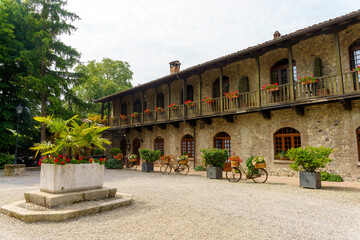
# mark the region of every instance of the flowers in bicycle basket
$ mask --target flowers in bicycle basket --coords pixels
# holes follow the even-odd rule
[[[239,92],[237,91],[233,92],[224,93],[225,97],[229,98],[230,100],[230,101],[235,98],[238,98],[239,96]]]
[[[242,162],[242,160],[239,156],[235,155],[235,151],[233,154],[229,159],[231,161],[237,162],[238,163]]]
[[[202,102],[205,102],[209,104],[213,103],[215,100],[211,97],[206,97],[202,99]]]
[[[170,156],[166,155],[162,155],[164,156],[161,156],[161,159],[165,162],[170,162]]]
[[[115,156],[113,157],[118,160],[122,160],[124,156],[122,153],[119,153]]]
[[[176,110],[178,107],[176,103],[171,103],[173,104],[168,105],[168,108],[172,110]]]
[[[189,107],[194,107],[195,106],[195,102],[191,100],[188,100],[184,102],[185,105]]]
[[[127,120],[128,117],[125,115],[120,115],[120,118],[123,120]]]
[[[265,160],[263,156],[257,156],[252,159],[252,164],[255,165],[257,163],[265,163]]]
[[[137,112],[135,112],[131,114],[131,118],[138,118],[139,117],[139,113]]]
[[[161,107],[156,107],[155,110],[157,113],[164,112],[164,109]]]
[[[311,84],[315,83],[319,81],[317,78],[312,75],[311,77],[307,76],[306,76],[302,78],[298,77],[298,79],[301,83],[305,84],[308,83],[306,84]]]
[[[187,155],[182,155],[177,158],[180,160],[188,160],[189,156]]]
[[[144,111],[145,114],[149,115],[153,112],[152,111],[146,108]]]
[[[360,74],[360,65],[358,66],[357,67],[352,70],[354,71],[358,71]]]
[[[128,156],[128,160],[131,161],[137,161],[137,155],[136,154],[132,154]]]

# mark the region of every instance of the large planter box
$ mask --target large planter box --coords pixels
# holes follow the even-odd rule
[[[26,164],[5,164],[4,167],[4,176],[17,176],[24,175],[25,169]]]
[[[300,187],[308,188],[317,189],[321,188],[321,176],[319,172],[299,172],[300,182]]]
[[[93,163],[91,164],[68,164],[64,165],[46,164],[41,164],[40,185],[40,190],[44,192],[55,193],[60,193],[78,191],[100,188],[103,186],[104,166],[97,163]]]
[[[222,177],[222,168],[220,167],[212,167],[208,166],[207,169],[207,178],[214,179],[221,179]]]
[[[153,172],[154,170],[154,163],[149,163],[145,162],[143,163],[142,164],[142,172]]]

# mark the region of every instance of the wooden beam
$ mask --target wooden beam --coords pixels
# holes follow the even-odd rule
[[[339,83],[339,88],[340,94],[344,94],[343,77],[341,61],[341,58],[340,45],[338,32],[336,32],[334,33],[335,47],[336,58],[337,72],[338,78],[340,82]]]
[[[341,99],[340,102],[343,106],[344,109],[348,111],[351,111],[352,109],[352,104],[351,99]]]
[[[259,57],[257,57],[255,58],[256,70],[255,80],[256,84],[256,91],[257,91],[256,95],[256,99],[257,103],[256,102],[257,107],[260,107],[261,105],[261,91],[260,86],[261,88],[260,70],[260,64]]]
[[[142,131],[142,127],[137,127],[134,129],[138,132],[141,132]]]
[[[120,107],[119,122],[119,126],[121,126],[122,122],[122,118],[121,120],[120,115],[122,115],[122,102],[123,104],[122,100],[123,98],[124,97],[120,96]]]
[[[294,82],[293,65],[292,48],[292,46],[288,47],[288,55],[289,71],[290,88],[289,90],[290,92],[290,97],[291,101],[294,101],[295,94],[294,93]]]
[[[204,118],[199,120],[202,122],[203,122],[208,125],[211,125],[212,121],[212,119],[210,118]]]
[[[153,131],[153,125],[149,125],[145,126],[146,129],[150,131]]]
[[[157,87],[155,87],[155,91],[154,106],[155,120],[156,123],[157,119],[157,111],[156,113],[155,109],[157,106],[157,93],[158,95]]]
[[[142,94],[141,109],[141,123],[144,123],[144,96],[145,94],[143,90],[141,93]]]
[[[232,115],[225,115],[221,117],[227,121],[227,122],[232,123],[234,122],[234,116]]]
[[[260,114],[262,115],[264,119],[271,119],[271,114],[270,110],[260,110],[259,113]]]
[[[201,95],[202,81],[201,74],[199,74],[198,87],[198,109],[199,115],[202,115],[202,108],[201,99]]]
[[[110,126],[110,101],[108,101],[108,108],[107,121],[108,126]]]
[[[292,105],[291,107],[295,112],[296,110],[297,115],[302,116],[304,116],[304,106],[300,105]]]
[[[196,119],[191,119],[193,120],[187,120],[185,121],[191,125],[189,126],[195,126],[193,127],[197,126],[197,123]]]
[[[180,126],[179,122],[170,122],[170,123],[173,127],[178,129]]]
[[[184,78],[183,81],[183,101],[186,101],[187,93],[187,78]],[[184,121],[186,117],[187,116],[186,107],[184,103],[180,103],[183,105],[183,117]]]
[[[172,104],[171,103],[171,83],[170,82],[166,85],[168,85],[168,105]],[[167,114],[167,119],[170,119],[170,112],[172,111],[168,111]]]
[[[166,124],[161,124],[157,125],[158,127],[165,130],[166,128]]]

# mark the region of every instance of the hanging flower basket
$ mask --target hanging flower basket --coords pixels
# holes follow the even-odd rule
[[[190,100],[188,100],[185,102],[184,103],[187,107],[192,108],[195,106],[195,102]]]
[[[239,92],[237,91],[233,92],[224,93],[225,97],[229,98],[230,101],[232,101],[232,99],[235,99],[239,97]]]
[[[306,76],[302,78],[299,77],[298,79],[303,85],[308,84],[313,84],[318,82],[319,80],[315,77],[313,75],[310,77]]]
[[[267,91],[268,92],[277,91],[279,90],[278,83],[270,84],[270,83],[268,84],[264,84],[264,87],[263,85],[262,89]]]
[[[139,113],[137,112],[133,112],[135,113],[131,114],[131,118],[138,118],[139,117]]]
[[[145,109],[144,112],[145,114],[150,115],[152,114],[152,111],[148,109]]]
[[[157,113],[161,113],[165,111],[164,110],[162,107],[156,107],[155,110]]]
[[[267,89],[267,92],[272,92],[280,90],[279,89],[279,87],[277,87],[273,88]]]
[[[129,118],[125,115],[120,115],[121,120],[127,120]]]
[[[206,102],[206,103],[210,104],[214,103],[215,100],[211,97],[206,97],[202,99],[202,102]]]

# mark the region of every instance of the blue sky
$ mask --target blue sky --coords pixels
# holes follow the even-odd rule
[[[133,85],[141,84],[169,74],[169,61],[178,60],[182,63],[181,70],[198,64],[263,42],[273,38],[273,33],[277,30],[282,34],[286,34],[308,26],[358,10],[360,6],[358,0],[327,1],[319,0],[285,1],[271,0],[209,0],[205,1],[193,0],[170,1],[158,0],[101,0],[68,0],[67,9],[79,15],[81,19],[73,24],[79,29],[71,35],[61,37],[65,42],[82,53],[81,61],[86,62],[94,59],[98,61],[105,57],[117,60],[127,61],[130,65],[133,72]]]

